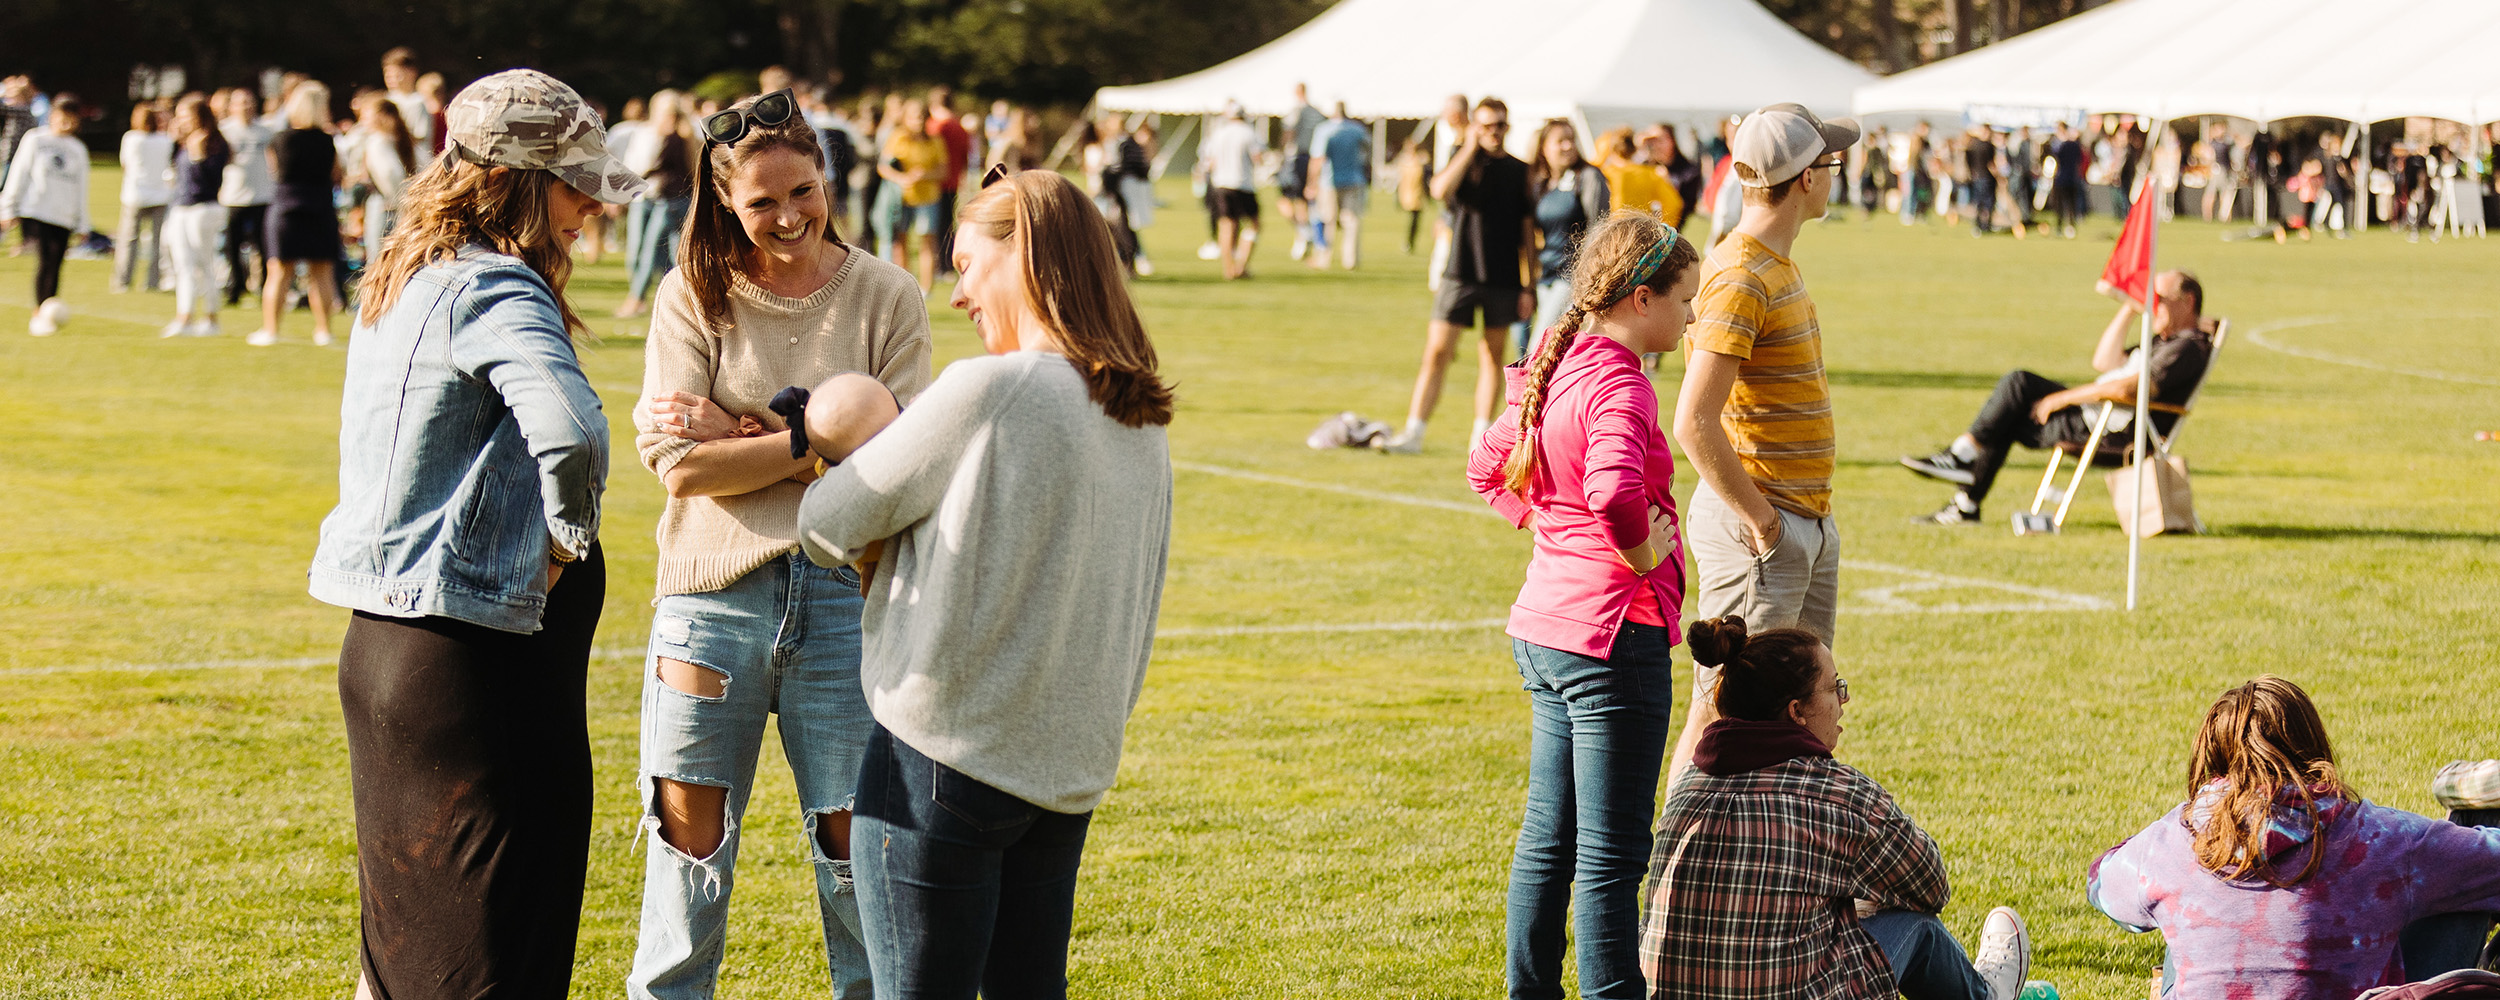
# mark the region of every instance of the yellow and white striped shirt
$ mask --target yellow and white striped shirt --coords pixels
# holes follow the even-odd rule
[[[1745,470],[1773,505],[1813,518],[1829,517],[1836,456],[1835,431],[1816,312],[1795,265],[1751,236],[1733,232],[1713,249],[1704,265],[1705,283],[1695,301],[1697,320],[1688,333],[1693,348],[1742,359],[1720,421]]]

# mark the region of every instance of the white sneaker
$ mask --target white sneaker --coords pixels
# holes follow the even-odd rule
[[[1421,435],[1404,431],[1400,431],[1382,440],[1375,449],[1389,454],[1410,455],[1421,454]]]
[[[1154,265],[1148,258],[1141,254],[1135,258],[1135,269],[1138,276],[1143,277],[1152,277],[1156,272]]]
[[[189,325],[185,331],[185,335],[193,337],[210,337],[217,336],[220,331],[218,322],[212,317],[198,320]]]
[[[2028,975],[2031,962],[2031,949],[2027,931],[2018,913],[2011,907],[1999,906],[1986,916],[1973,966],[1988,987],[1990,1000],[2017,1000]]]
[[[160,338],[168,339],[187,335],[193,324],[178,318],[171,321],[160,330]]]
[[[1302,261],[1308,254],[1310,245],[1307,239],[1297,235],[1290,247],[1289,256],[1296,261]]]
[[[37,309],[30,317],[28,325],[28,331],[31,336],[40,337],[49,336],[58,331],[58,324],[49,319],[43,310]]]
[[[1215,261],[1221,256],[1221,248],[1217,242],[1210,241],[1203,244],[1197,251],[1198,260],[1207,261]]]
[[[70,311],[66,303],[56,297],[46,300],[38,309],[56,328],[69,318]]]
[[[331,345],[333,337],[328,333],[317,331],[313,337],[313,344],[317,347],[326,347]]]
[[[251,346],[262,347],[275,345],[279,338],[275,331],[264,328],[258,330],[247,336],[246,343]]]

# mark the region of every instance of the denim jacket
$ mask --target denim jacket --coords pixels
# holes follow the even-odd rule
[[[443,616],[509,632],[536,632],[546,600],[544,574],[553,549],[575,557],[587,553],[596,536],[608,461],[608,421],[578,362],[553,291],[540,276],[516,258],[473,247],[411,275],[394,306],[370,327],[359,324],[349,343],[342,410],[340,503],[323,522],[310,576],[310,594],[327,603],[391,617]]]

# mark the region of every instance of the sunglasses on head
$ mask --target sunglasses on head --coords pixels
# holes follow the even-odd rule
[[[726,109],[703,119],[702,130],[708,141],[724,145],[734,145],[750,132],[750,121],[755,127],[769,128],[779,126],[789,121],[795,112],[795,100],[792,90],[785,88],[758,99],[747,107]]]

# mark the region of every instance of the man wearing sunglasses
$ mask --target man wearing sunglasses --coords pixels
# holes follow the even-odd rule
[[[1508,347],[1508,328],[1534,311],[1534,296],[1524,278],[1536,265],[1528,165],[1504,148],[1510,126],[1505,103],[1489,96],[1475,104],[1466,141],[1432,177],[1430,195],[1445,206],[1452,247],[1441,267],[1424,358],[1412,396],[1406,427],[1376,446],[1391,454],[1420,454],[1426,424],[1436,408],[1463,336],[1481,320],[1481,338],[1475,352],[1480,367],[1473,400],[1470,448],[1502,410],[1502,367]]]
[[[1710,251],[1687,340],[1691,347],[1675,413],[1675,435],[1701,479],[1688,506],[1686,535],[1700,586],[1699,617],[1738,615],[1756,630],[1795,626],[1833,643],[1841,547],[1832,518],[1831,484],[1836,458],[1834,426],[1817,312],[1790,254],[1802,226],[1825,215],[1838,170],[1861,133],[1855,120],[1822,121],[1800,104],[1776,104],[1747,115],[1730,141],[1731,178],[1742,185],[1742,216],[1731,232]],[[1691,718],[1675,757],[1680,769],[1712,712],[1715,670],[1697,670]]]

